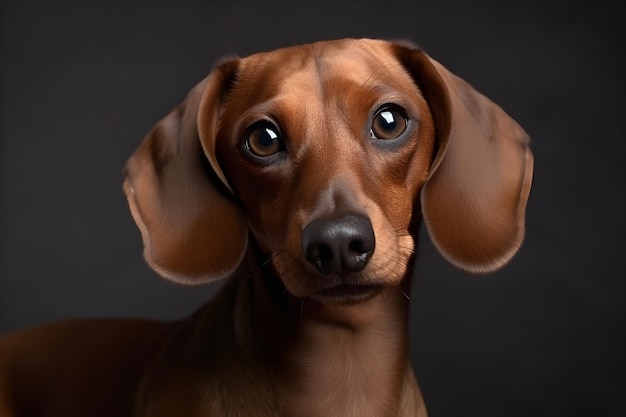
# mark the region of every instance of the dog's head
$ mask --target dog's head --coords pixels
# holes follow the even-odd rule
[[[414,248],[415,226],[422,218],[433,241],[446,260],[469,272],[488,272],[503,266],[519,248],[524,234],[524,216],[532,175],[532,157],[525,132],[501,109],[412,45],[382,41],[349,39],[293,47],[224,62],[188,94],[188,98],[152,130],[126,165],[125,189],[133,216],[143,234],[146,261],[161,275],[184,284],[202,284],[223,278],[239,267],[251,237],[263,253],[271,257],[274,270],[292,295],[330,301],[355,301],[375,292],[376,288],[401,282]]]

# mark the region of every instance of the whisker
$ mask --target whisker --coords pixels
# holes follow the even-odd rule
[[[271,263],[272,259],[271,257],[267,257],[269,258],[263,262],[259,265],[259,269],[260,269],[266,266]]]

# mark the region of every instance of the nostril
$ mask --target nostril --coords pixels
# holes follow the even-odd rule
[[[368,239],[366,240],[354,240],[350,242],[349,246],[349,250],[357,254],[365,254],[372,251],[374,248],[371,242],[373,241]]]
[[[328,245],[324,244],[312,244],[307,246],[306,253],[306,257],[309,261],[315,265],[318,270],[326,269],[328,264],[332,263],[334,255],[332,249]]]
[[[323,244],[319,246],[318,253],[318,257],[323,260],[326,260],[331,261],[333,258],[333,252],[331,248],[327,245]]]

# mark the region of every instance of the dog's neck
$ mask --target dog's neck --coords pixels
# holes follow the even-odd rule
[[[250,259],[252,264],[257,265],[256,274],[241,282],[245,296],[239,298],[239,303],[246,303],[253,342],[262,351],[271,367],[270,371],[280,415],[317,416],[399,416],[410,410],[410,415],[416,415],[422,400],[409,362],[408,341],[408,329],[410,280],[397,287],[384,289],[380,294],[365,302],[348,305],[325,305],[310,299],[299,299],[290,296],[268,266],[258,271],[259,259]],[[251,253],[250,257],[259,256]]]

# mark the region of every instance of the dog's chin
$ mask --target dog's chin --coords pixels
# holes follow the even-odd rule
[[[350,284],[343,283],[318,290],[312,293],[309,297],[323,304],[334,304],[341,305],[361,303],[371,299],[378,295],[382,290],[384,286],[377,284]]]

